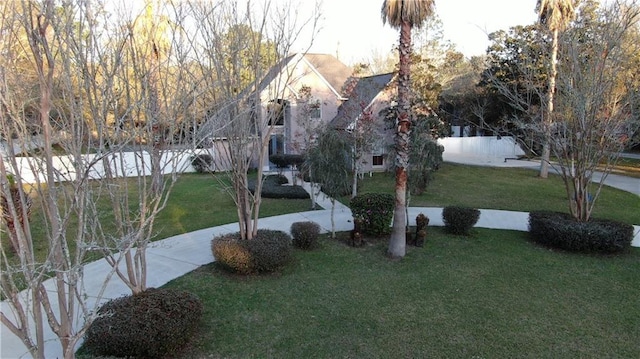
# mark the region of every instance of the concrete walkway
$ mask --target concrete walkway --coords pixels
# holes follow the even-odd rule
[[[147,251],[147,262],[149,276],[147,286],[158,287],[199,267],[214,261],[210,246],[211,240],[214,236],[238,231],[238,223],[233,223],[182,234],[152,243]],[[116,298],[130,293],[118,278],[107,279],[112,271],[106,261],[99,260],[86,265],[84,269],[84,285],[88,297],[103,302],[111,298]],[[327,197],[320,193],[317,203],[325,209],[264,218],[259,221],[260,227],[288,231],[292,223],[300,221],[313,221],[319,224],[324,232],[331,232],[331,203]],[[528,230],[528,213],[520,212],[482,209],[480,219],[475,227],[524,231]],[[536,168],[540,165],[533,161],[507,160],[495,158],[483,158],[466,155],[445,155],[445,161],[486,166]],[[29,357],[28,353],[21,342],[3,326],[0,326],[0,358],[4,359]],[[334,215],[335,231],[347,231],[353,229],[351,210],[337,201]],[[415,218],[420,212],[429,217],[431,226],[442,226],[442,208],[420,207],[411,207],[409,211],[410,224],[414,225]],[[611,175],[604,181],[608,185],[626,190],[640,196],[640,180]],[[60,347],[55,336],[45,325],[47,331],[46,358],[62,357]],[[640,248],[640,226],[635,226],[635,235],[632,245]],[[5,302],[0,304],[3,313],[12,313]],[[50,281],[46,287],[51,291],[56,290]],[[305,190],[312,191],[309,183],[304,183]],[[107,286],[102,288],[105,281]]]

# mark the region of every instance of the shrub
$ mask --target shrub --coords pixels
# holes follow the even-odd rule
[[[394,209],[395,199],[393,195],[381,193],[367,193],[356,196],[351,200],[350,205],[352,211],[353,217],[362,220],[362,232],[365,233],[375,235],[390,233],[391,227],[390,227]]]
[[[197,328],[203,312],[203,307],[199,298],[193,294],[185,291],[166,289],[155,289],[151,288],[141,293],[111,300],[99,308],[97,317],[87,330],[84,344],[87,350],[96,355],[124,357],[134,357],[155,358],[175,354],[185,345]]]
[[[443,209],[442,215],[445,228],[449,233],[459,235],[468,235],[470,230],[477,222],[480,216],[480,211],[477,209],[465,207],[449,206]]]
[[[279,168],[286,168],[292,165],[299,167],[304,161],[303,155],[295,154],[277,154],[269,156],[269,161],[275,165]]]
[[[233,234],[231,235],[225,235],[214,238],[212,242],[212,249],[213,255],[217,263],[221,265],[231,272],[235,272],[239,274],[249,274],[254,270],[251,261],[251,256],[248,250],[238,241],[239,235],[237,234]]]
[[[212,250],[217,262],[226,269],[239,274],[245,274],[267,272],[272,272],[277,270],[287,263],[291,257],[291,237],[286,233],[282,231],[260,229],[257,233],[256,237],[250,240],[244,240],[240,238],[240,233],[236,233],[215,237],[212,241]]]
[[[292,224],[290,229],[292,237],[292,242],[295,247],[303,249],[309,249],[313,248],[317,246],[317,242],[320,232],[320,227],[317,223],[310,221],[303,222],[296,222]]]
[[[629,249],[633,238],[633,226],[612,220],[592,219],[587,222],[578,222],[571,216],[565,213],[542,211],[534,211],[529,214],[529,229],[530,237],[533,241],[542,245],[554,248],[576,252],[593,253],[619,253]]]
[[[244,242],[252,258],[252,264],[255,272],[273,272],[285,265],[291,258],[291,236],[282,231],[262,229],[258,231],[256,238]]]
[[[192,157],[191,164],[197,173],[206,173],[212,170],[213,164],[213,157],[208,154],[199,154]]]
[[[309,193],[300,186],[282,186],[288,183],[288,179],[282,175],[267,175],[264,179],[261,196],[265,198],[290,199],[309,199]],[[253,194],[255,190],[255,181],[251,181],[249,184],[249,189]]]

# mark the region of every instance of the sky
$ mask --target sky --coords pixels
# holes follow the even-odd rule
[[[325,53],[336,55],[346,64],[350,64],[371,58],[373,54],[387,54],[398,41],[399,31],[382,23],[380,12],[382,0],[322,0],[321,30],[317,34],[309,53]],[[536,21],[535,5],[537,0],[436,0],[436,13],[443,23],[444,37],[456,45],[456,49],[468,57],[483,54],[489,44],[486,36],[491,32],[517,25],[527,25]],[[303,5],[311,6],[314,2],[310,0],[300,0]]]

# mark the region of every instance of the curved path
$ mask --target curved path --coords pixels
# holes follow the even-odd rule
[[[149,276],[147,282],[148,287],[159,287],[172,280],[213,261],[210,245],[211,240],[214,236],[238,231],[238,223],[233,223],[182,234],[152,243],[147,250],[147,263]],[[86,265],[84,269],[85,288],[88,296],[101,302],[114,298],[129,294],[129,290],[118,278],[110,278],[101,298],[96,298],[111,271],[109,265],[102,259]],[[300,221],[313,221],[319,224],[324,232],[331,231],[331,209],[325,209],[270,217],[260,219],[260,228],[288,230],[292,223]],[[520,212],[482,209],[480,218],[475,227],[524,231],[528,230],[528,213]],[[23,344],[3,326],[0,326],[0,358],[25,358],[29,356]],[[473,158],[468,156],[445,156],[446,161],[489,166],[493,165],[503,167],[536,167],[537,163],[529,161],[504,161],[500,159]],[[351,210],[337,201],[334,213],[335,231],[347,231],[353,229]],[[412,222],[419,213],[423,213],[430,218],[430,226],[442,226],[442,208],[424,207],[410,207],[408,216]],[[640,180],[620,181],[610,175],[605,182],[608,185],[627,190],[640,196]],[[50,330],[47,334],[46,358],[63,357],[54,334]],[[635,226],[633,246],[640,247],[640,226]],[[330,202],[322,195],[317,199],[322,208],[331,208]],[[10,313],[4,302],[0,303],[3,313]],[[50,290],[54,290],[53,284],[50,280],[46,285]]]

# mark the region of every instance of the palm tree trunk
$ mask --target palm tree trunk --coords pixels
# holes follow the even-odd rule
[[[396,172],[395,201],[393,227],[388,249],[388,255],[393,258],[400,258],[405,256],[406,252],[406,196],[407,174],[409,147],[409,135],[411,122],[409,117],[410,105],[410,66],[411,44],[411,26],[407,21],[403,21],[400,31],[399,61],[398,98],[398,115],[395,140],[396,152]]]
[[[554,108],[554,99],[556,83],[557,71],[558,36],[559,32],[557,29],[553,31],[551,58],[551,72],[549,78],[548,87],[547,106],[543,124],[544,128],[544,140],[539,177],[544,178],[548,178],[550,154],[551,131],[551,127],[553,123],[552,116]]]

